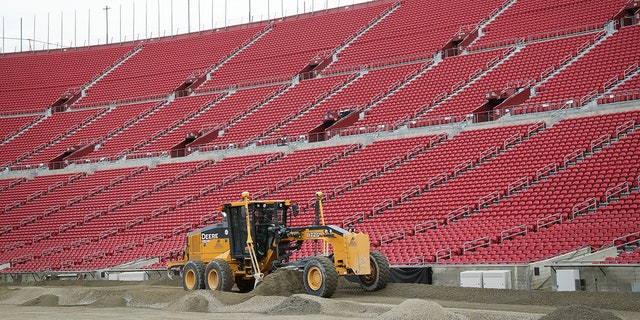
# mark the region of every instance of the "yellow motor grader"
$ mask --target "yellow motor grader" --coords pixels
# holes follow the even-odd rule
[[[222,222],[188,233],[182,261],[169,261],[168,266],[170,272],[181,273],[183,288],[188,291],[202,289],[230,291],[235,284],[240,292],[248,292],[254,289],[265,277],[281,268],[292,269],[301,271],[305,289],[310,294],[322,297],[330,297],[335,292],[339,276],[355,276],[364,290],[373,291],[385,288],[389,280],[389,263],[382,253],[370,249],[368,234],[351,232],[337,226],[325,225],[322,204],[322,193],[316,193],[315,216],[315,224],[307,227],[288,227],[290,217],[299,214],[298,206],[287,200],[249,200],[249,193],[245,192],[242,196],[242,201],[223,203],[219,209],[224,217]],[[302,248],[303,242],[311,240],[322,246],[321,254],[293,260],[292,255]]]

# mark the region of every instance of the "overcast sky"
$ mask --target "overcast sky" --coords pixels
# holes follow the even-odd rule
[[[266,20],[270,18],[293,15],[300,13],[320,10],[370,1],[372,0],[0,0],[0,13],[2,17],[0,53],[19,51],[23,51],[49,49],[79,45],[86,46],[88,40],[92,45],[105,43],[108,11],[108,27],[109,43],[154,37],[204,30],[239,24],[247,22],[251,10],[252,21]],[[110,10],[103,10],[108,6]]]

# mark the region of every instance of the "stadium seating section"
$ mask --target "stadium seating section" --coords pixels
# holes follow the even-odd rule
[[[302,209],[291,223],[300,227],[314,223],[315,192],[323,191],[326,223],[370,234],[372,248],[382,251],[393,264],[518,264],[544,260],[585,247],[593,251],[615,246],[620,253],[597,263],[640,265],[640,167],[640,24],[616,22],[624,12],[627,0],[534,0],[488,1],[383,0],[312,14],[185,35],[85,48],[6,54],[0,58],[0,259],[1,273],[100,270],[148,259],[147,268],[164,268],[166,261],[181,256],[186,233],[221,220],[218,204],[238,199],[245,190],[255,199],[289,198]],[[318,248],[306,243],[296,256],[312,255]]]

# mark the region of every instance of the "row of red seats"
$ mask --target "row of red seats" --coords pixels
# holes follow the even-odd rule
[[[2,127],[0,127],[0,141],[3,142],[26,129],[44,117],[40,115],[28,115],[26,116],[20,116],[4,118],[2,120]]]
[[[60,174],[56,175],[45,175],[37,176],[31,179],[24,179],[24,181],[18,183],[14,183],[13,187],[5,192],[0,193],[0,211],[4,213],[9,211],[16,207],[33,200],[45,194],[63,186],[82,175],[74,174]],[[12,183],[14,179],[7,179],[7,187]]]
[[[471,75],[487,69],[489,62],[500,56],[501,51],[497,50],[457,56],[445,59],[419,76],[415,80],[365,111],[365,118],[357,122],[354,126],[367,125],[376,125],[380,123],[393,123],[409,115],[413,117],[427,110],[446,96],[452,94],[465,84],[472,80]]]
[[[329,95],[337,90],[355,76],[352,75],[342,75],[330,77],[318,78],[303,81],[298,84],[293,85],[276,97],[247,115],[239,121],[231,124],[224,129],[224,133],[216,139],[211,142],[210,145],[242,144],[246,140],[257,140],[257,138],[264,136],[273,128],[277,128],[308,108],[313,104],[317,103]]]
[[[396,86],[408,80],[407,77],[417,72],[426,67],[424,64],[410,64],[393,67],[371,70],[362,75],[337,93],[294,120],[274,132],[267,137],[272,138],[276,138],[285,136],[290,137],[306,136],[310,131],[322,123],[325,115],[330,111],[336,114],[342,111],[349,110],[356,113],[361,107],[369,104],[379,96],[390,93]]]
[[[96,144],[101,142],[116,134],[156,109],[162,103],[158,102],[146,102],[142,103],[129,105],[122,105],[109,110],[98,118],[90,123],[42,151],[29,158],[22,161],[22,163],[38,164],[39,163],[46,163],[65,152],[72,147],[81,147],[92,143]]]
[[[478,47],[487,46],[500,40],[525,38],[531,36],[550,37],[555,35],[563,29],[573,33],[584,30],[580,28],[590,27],[594,29],[600,29],[619,12],[628,1],[624,0],[609,0],[605,1],[593,0],[577,2],[570,0],[542,0],[527,0],[516,2],[483,29],[484,34],[473,46]]]
[[[308,212],[315,200],[315,193],[319,191],[323,192],[326,199],[342,196],[354,188],[386,170],[385,166],[395,162],[395,159],[409,159],[428,149],[440,139],[444,139],[444,136],[427,135],[423,136],[399,139],[377,141],[363,147],[347,157],[338,160],[332,165],[303,180],[275,191],[274,197],[286,197],[299,204],[300,208],[307,213],[293,219],[294,224],[302,226],[313,222],[313,214]]]
[[[503,253],[507,247],[516,248],[524,244],[533,245],[548,252],[543,259],[587,245],[596,250],[606,245],[613,245],[616,238],[637,232],[640,228],[640,222],[631,208],[637,206],[638,192],[634,191],[629,194],[631,188],[637,188],[638,175],[640,172],[635,164],[640,155],[638,139],[640,133],[636,130],[600,152],[573,167],[550,178],[526,192],[531,198],[540,198],[541,193],[545,192],[544,199],[557,199],[568,193],[573,199],[567,203],[556,203],[550,208],[541,212],[546,215],[559,212],[564,216],[561,224],[554,224],[510,241],[489,246],[486,251],[496,255],[496,261],[505,261],[509,259]],[[594,212],[585,210],[574,215],[572,207],[590,198],[594,198],[601,203],[607,203],[607,207],[600,207]],[[520,261],[529,261],[538,258],[540,249],[530,252],[525,251]],[[607,195],[609,190],[619,190],[614,187],[622,183],[628,186],[623,192]],[[610,170],[613,164],[620,166],[620,170]]]
[[[479,79],[464,90],[427,113],[422,117],[463,116],[472,113],[486,102],[486,93],[493,91],[499,92],[513,86],[512,82],[525,82],[532,81],[532,85],[541,80],[541,74],[547,69],[551,67],[557,68],[557,62],[569,54],[575,55],[577,48],[593,38],[592,34],[583,35],[531,44],[528,45],[498,66],[485,74]],[[524,90],[529,89],[525,86]]]
[[[412,228],[416,223],[438,218],[460,207],[458,198],[467,195],[459,192],[447,193],[442,197],[438,197],[437,207],[430,206],[420,209],[412,216],[413,208],[419,208],[433,194],[443,195],[443,188],[448,189],[449,182],[419,196],[414,193],[423,193],[432,179],[445,180],[455,178],[454,182],[469,175],[471,173],[460,173],[472,169],[480,160],[481,155],[485,151],[490,149],[499,150],[504,148],[504,141],[515,135],[524,136],[527,132],[529,125],[521,125],[464,132],[443,144],[426,152],[422,156],[382,177],[362,186],[357,193],[373,192],[374,188],[380,196],[376,201],[390,199],[389,204],[383,203],[383,207],[378,206],[374,208],[375,202],[361,209],[374,218],[357,227],[368,232],[371,238],[379,240],[384,234],[404,229]],[[386,221],[378,224],[378,218],[382,218]],[[475,188],[473,192],[477,193],[482,188]],[[395,207],[402,200],[402,205]],[[333,208],[333,203],[327,205]],[[421,179],[414,179],[418,175]]]
[[[445,44],[454,37],[463,26],[474,25],[488,19],[490,14],[502,5],[504,1],[498,0],[475,2],[471,11],[468,3],[463,1],[449,1],[445,2],[428,0],[420,1],[401,1],[400,6],[338,54],[338,60],[331,65],[330,69],[339,69],[346,66],[361,65],[376,61],[383,61],[402,56],[422,56],[426,53],[433,53],[442,49]]]
[[[30,55],[3,56],[0,60],[0,68],[3,74],[0,78],[0,112],[8,112],[43,111],[50,106],[71,88],[77,88],[74,91],[88,83],[124,57],[128,52],[132,52],[133,47],[129,45],[122,46],[81,48],[66,50],[59,52],[40,52]]]
[[[149,143],[151,140],[159,137],[178,125],[186,118],[193,116],[222,97],[222,93],[213,95],[203,95],[178,98],[170,102],[167,102],[152,113],[141,119],[114,136],[100,143],[99,148],[83,158],[96,158],[112,156],[116,156],[123,153],[129,153],[138,149]]]
[[[109,187],[113,179],[117,179],[121,176],[129,176],[132,168],[119,169],[96,171],[95,173],[83,176],[72,183],[67,183],[52,191],[42,195],[35,201],[29,202],[13,210],[6,212],[2,215],[4,226],[12,226],[13,232],[4,234],[0,241],[0,247],[7,244],[20,241],[30,242],[34,237],[48,233],[58,233],[55,228],[69,221],[61,221],[58,217],[57,212],[67,207],[70,207],[100,192]],[[22,220],[26,217],[36,217],[34,221]],[[54,222],[54,229],[49,226],[52,221]],[[34,180],[27,183],[34,183]],[[70,217],[66,215],[65,219]]]
[[[420,244],[431,247],[430,251],[417,249],[422,255],[433,257],[438,249],[463,247],[464,242],[487,236],[496,237],[504,230],[526,224],[535,226],[536,220],[557,212],[545,212],[547,206],[539,199],[547,199],[536,195],[522,199],[523,195],[519,195],[512,198],[505,204],[496,209],[490,208],[466,219],[456,218],[460,222],[452,223],[447,215],[455,209],[466,206],[470,208],[467,213],[484,207],[477,200],[496,191],[496,200],[507,196],[521,185],[526,186],[539,179],[538,174],[540,169],[551,163],[558,167],[565,166],[565,156],[578,148],[588,152],[592,141],[605,134],[613,135],[617,127],[630,119],[637,120],[638,112],[566,120],[518,145],[496,158],[439,188],[383,214],[380,218],[385,221],[393,220],[398,227],[408,232],[412,231],[418,223],[434,219],[438,220],[437,226],[448,223],[446,227],[431,230],[397,243],[388,244],[392,247],[405,246],[407,241],[419,247]],[[554,210],[580,202],[574,197],[562,197],[552,193],[559,201],[554,201],[547,207]],[[569,195],[574,192],[563,190],[557,193]],[[554,149],[548,150],[549,143],[554,143]],[[505,212],[505,206],[513,211]]]
[[[481,130],[465,131],[451,139],[432,148],[410,159],[405,163],[400,162],[396,165],[389,166],[385,172],[367,183],[355,188],[342,197],[338,197],[327,202],[325,207],[328,212],[332,212],[329,223],[336,224],[341,224],[344,218],[361,212],[368,217],[395,204],[404,193],[417,187],[421,191],[435,177],[443,175],[443,179],[447,179],[455,172],[466,168],[476,162],[480,153],[492,146],[501,146],[507,138],[519,132],[526,132],[528,125],[515,126]],[[380,234],[376,233],[371,236],[378,239]]]
[[[280,79],[286,78],[290,79],[304,69],[317,55],[323,59],[323,51],[328,52],[341,45],[349,37],[353,35],[390,6],[387,3],[358,10],[349,10],[313,17],[309,19],[291,20],[286,19],[281,22],[275,22],[271,30],[213,72],[212,79],[206,82],[199,90],[244,82],[271,78]]]
[[[87,90],[88,94],[73,105],[80,106],[107,105],[114,101],[139,97],[166,95],[175,90],[189,78],[193,75],[200,76],[199,72],[217,64],[219,60],[229,55],[234,50],[250,40],[253,36],[261,31],[261,27],[254,27],[201,35],[197,37],[189,37],[164,41],[150,40],[142,45],[138,52],[98,81]]]
[[[36,125],[29,128],[18,136],[0,146],[0,166],[5,167],[11,164],[17,163],[37,152],[44,149],[49,145],[53,143],[90,122],[96,117],[106,111],[106,109],[89,109],[87,110],[69,111],[65,112],[55,113],[45,118]]]
[[[640,100],[640,73],[636,73],[635,76],[632,76],[626,79],[625,82],[609,92],[599,99],[598,103],[610,103],[622,101],[636,100]],[[637,72],[640,61],[636,65],[632,65],[623,72],[622,77],[627,77],[635,72]]]
[[[602,93],[608,90],[604,85],[614,77],[623,78],[625,70],[630,66],[636,64],[640,61],[640,48],[637,40],[640,35],[640,25],[635,25],[622,28],[594,48],[579,59],[568,66],[544,84],[544,90],[530,99],[525,103],[532,104],[560,100],[573,100],[577,103],[587,102],[591,99],[584,98],[593,92]]]
[[[249,112],[254,108],[258,107],[268,101],[270,97],[277,95],[280,91],[285,89],[287,85],[274,85],[238,90],[234,92],[230,92],[227,96],[192,119],[179,126],[166,135],[144,147],[139,151],[165,151],[183,141],[188,134],[194,132],[203,134],[215,129],[219,130],[238,119],[243,115]]]

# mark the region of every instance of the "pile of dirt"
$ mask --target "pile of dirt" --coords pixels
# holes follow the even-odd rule
[[[205,298],[201,296],[195,295],[189,295],[164,309],[169,311],[188,312],[199,312],[204,313],[209,312],[209,301]]]
[[[43,295],[31,300],[25,302],[20,305],[25,306],[32,306],[51,307],[55,307],[59,306],[59,297],[55,295],[46,294],[48,295]]]
[[[374,318],[390,310],[394,306],[391,304],[386,304],[381,301],[376,301],[376,303],[361,303],[330,298],[329,299],[306,294],[301,296],[305,299],[316,302],[321,305],[321,310],[320,314],[345,318]]]
[[[561,307],[550,313],[539,319],[541,320],[622,320],[611,312],[598,310],[582,305],[569,305],[571,306]]]
[[[416,299],[409,299],[392,308],[378,317],[379,320],[419,320],[424,319],[428,314],[428,319],[433,320],[460,320],[464,318],[444,309],[444,308],[437,303],[429,301]]]
[[[86,306],[98,308],[106,308],[123,307],[127,307],[127,300],[122,296],[120,292],[107,291],[103,294],[99,294],[99,298],[95,299],[96,300]]]
[[[294,294],[299,294],[306,293],[301,272],[288,269],[280,269],[275,272],[266,276],[262,282],[252,291],[255,295],[270,296],[290,296]]]
[[[314,314],[318,314],[322,312],[322,308],[321,304],[315,301],[306,298],[302,295],[294,295],[287,298],[279,304],[274,307],[267,312],[267,314],[280,315],[295,315]]]
[[[224,301],[221,300],[221,302],[226,304],[225,306],[216,308],[215,312],[221,312],[237,314],[238,313],[256,313],[265,314],[269,312],[273,307],[282,303],[287,298],[280,296],[251,296],[250,298],[236,304],[228,304]],[[228,293],[241,297],[245,297],[251,294]],[[219,296],[215,293],[216,298]]]

